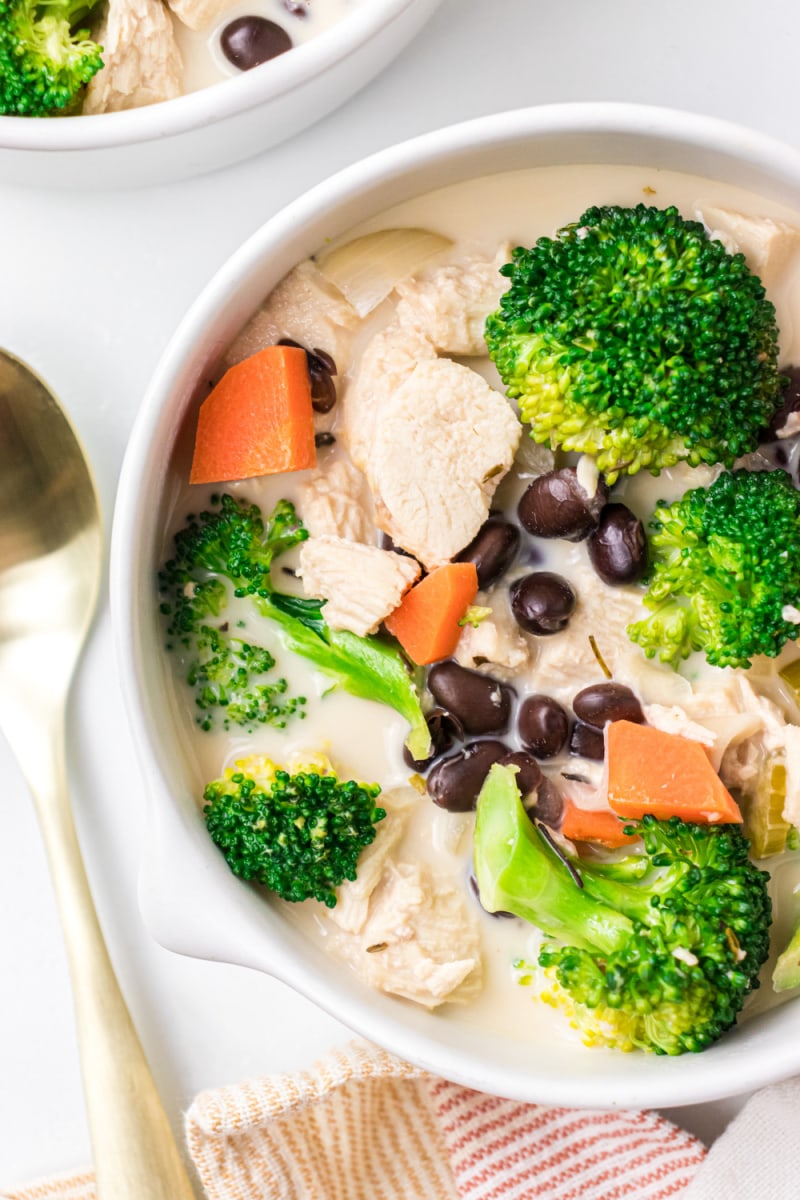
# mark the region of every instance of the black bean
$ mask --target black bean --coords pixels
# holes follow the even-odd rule
[[[502,732],[508,725],[514,693],[512,689],[487,674],[465,668],[452,659],[435,664],[428,673],[427,685],[437,703],[456,716],[468,734],[485,734]]]
[[[543,780],[542,771],[533,755],[525,751],[513,751],[500,760],[502,766],[517,767],[516,780],[517,786],[523,799],[532,793],[536,793]]]
[[[518,624],[526,631],[541,636],[547,636],[561,631],[566,627],[576,604],[576,595],[566,579],[552,572],[542,571],[529,574],[516,581],[511,588],[511,610]]]
[[[563,538],[573,541],[583,540],[596,526],[600,513],[608,498],[608,487],[599,479],[594,495],[590,496],[579,482],[575,467],[567,467],[549,472],[537,478],[529,485],[518,504],[518,516],[524,528],[533,535],[546,538]]]
[[[310,369],[311,404],[314,411],[321,414],[330,412],[336,403],[337,397],[336,389],[333,379],[327,371],[315,372]]]
[[[335,444],[336,439],[332,432],[320,432],[315,434],[315,447],[320,448],[331,446]]]
[[[228,60],[242,71],[249,70],[291,49],[293,43],[288,33],[275,22],[259,16],[251,15],[237,18],[225,26],[220,37],[221,49]]]
[[[337,372],[335,361],[326,351],[316,348],[312,352],[293,339],[286,337],[279,340],[277,344],[304,350],[307,360],[313,410],[321,414],[329,412],[336,404],[337,396],[335,384],[332,378]]]
[[[570,754],[577,755],[593,760],[602,761],[605,755],[604,735],[602,731],[594,726],[578,721],[574,725],[570,739],[569,750]]]
[[[556,784],[544,776],[537,790],[535,802],[527,808],[528,813],[532,820],[538,820],[551,827],[558,828],[561,822],[563,811],[563,798]]]
[[[480,891],[477,879],[471,871],[469,878],[469,882],[470,888],[484,912],[491,916],[499,918],[513,918],[516,914],[503,910],[498,910],[491,912],[483,907],[480,896]]]
[[[431,752],[425,760],[414,760],[405,746],[403,750],[404,760],[408,766],[417,771],[423,771],[433,762],[451,749],[455,743],[463,740],[465,731],[456,717],[442,708],[435,708],[426,714],[426,720],[431,738]]]
[[[406,557],[414,557],[410,553],[394,542],[390,535],[381,530],[379,542],[380,548],[387,550]],[[422,575],[426,574],[423,569]]]
[[[542,694],[527,696],[520,707],[517,720],[517,730],[523,746],[539,759],[551,758],[559,754],[566,744],[569,736],[570,726],[570,718],[565,708],[555,698]]]
[[[517,527],[499,517],[490,517],[470,544],[455,557],[458,562],[473,562],[477,570],[479,587],[485,589],[497,580],[511,564],[518,550],[520,542],[520,532]]]
[[[645,719],[640,701],[629,687],[618,683],[611,682],[587,686],[575,696],[572,705],[576,716],[583,722],[600,730],[610,721],[625,720],[637,723],[644,723]]]
[[[778,438],[778,434],[792,414],[800,410],[800,368],[791,365],[781,368],[781,372],[789,380],[783,393],[780,406],[774,414],[768,426],[763,430],[759,440],[763,443],[772,441]]]
[[[324,370],[334,377],[337,373],[337,369],[335,361],[331,355],[325,350],[315,347],[309,354],[311,369]]]
[[[643,524],[624,504],[612,503],[604,507],[596,530],[589,536],[588,545],[589,558],[596,572],[605,583],[612,585],[619,585],[636,582],[645,573],[648,562],[648,545]]]
[[[439,761],[431,770],[427,780],[427,791],[434,803],[452,812],[470,811],[475,808],[480,791],[492,765],[502,759],[509,751],[509,747],[499,740],[489,739],[469,743],[453,754]]]

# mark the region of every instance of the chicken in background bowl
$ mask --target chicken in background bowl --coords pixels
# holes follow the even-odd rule
[[[649,1103],[675,1093],[675,1077],[624,1066],[639,1057],[596,1048],[590,1056],[581,1041],[677,1056],[712,1044],[734,1021],[767,958],[771,903],[763,859],[749,859],[746,832],[776,835],[778,940],[787,943],[796,913],[790,894],[797,869],[790,830],[798,783],[793,765],[792,607],[777,581],[779,642],[757,650],[771,661],[710,661],[686,602],[684,643],[654,597],[661,553],[656,534],[647,566],[644,531],[656,507],[714,494],[720,480],[756,480],[767,463],[757,435],[787,400],[778,366],[791,363],[798,221],[793,211],[760,194],[657,167],[529,165],[528,149],[494,156],[485,148],[476,157],[490,172],[444,187],[452,161],[422,166],[405,191],[413,197],[385,212],[374,198],[354,214],[345,196],[331,245],[302,235],[309,258],[273,288],[253,320],[208,367],[198,410],[185,412],[167,509],[150,525],[148,561],[161,560],[163,620],[178,669],[170,710],[189,762],[195,814],[204,807],[209,830],[232,870],[283,899],[262,903],[266,941],[284,933],[307,968],[304,989],[334,978],[327,1004],[365,1031],[439,1069],[512,1094],[571,1094],[555,1083],[558,1056],[582,1077],[612,1073],[626,1104],[646,1077]],[[591,399],[559,423],[530,404],[554,398],[564,409],[582,396],[564,381],[563,358],[548,392],[545,374],[559,360],[515,308],[518,286],[531,286],[533,252],[553,254],[569,240],[602,265],[593,238],[618,221],[633,223],[652,257],[631,253],[628,265],[650,272],[648,305],[676,284],[699,315],[707,358],[686,350],[694,335],[675,310],[668,327],[685,341],[659,372],[658,351],[644,341],[658,385],[648,427],[640,413],[634,435],[614,409],[607,446],[574,443],[587,429],[597,443]],[[681,369],[693,357],[699,374],[730,350],[724,385],[750,391],[753,416],[670,426],[676,411],[714,396],[714,387],[680,389]],[[775,273],[768,298],[740,254],[722,248],[726,220]],[[289,436],[250,438],[259,396],[280,397],[266,422]],[[750,1023],[779,1022],[780,1012],[758,1013],[706,1053],[718,1066],[729,1041],[742,1046]],[[798,529],[796,493],[786,472],[764,474]],[[740,297],[717,325],[705,317],[729,281]],[[628,635],[647,620],[650,638],[662,640],[653,660]],[[611,358],[582,338],[597,385]],[[664,265],[684,237],[701,262]],[[389,996],[371,1001],[331,958]],[[526,369],[507,370],[512,339],[523,339]],[[633,445],[662,455],[643,464],[626,453]],[[626,296],[605,260],[609,297]],[[774,300],[785,338],[778,358]],[[680,1097],[697,1096],[692,1069]],[[294,983],[304,968],[277,969]]]

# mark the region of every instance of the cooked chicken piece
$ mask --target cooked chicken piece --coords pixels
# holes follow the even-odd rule
[[[712,237],[718,239],[730,253],[742,252],[750,269],[760,277],[765,286],[772,286],[786,267],[789,259],[800,249],[800,229],[769,217],[747,215],[736,211],[700,203],[698,207],[698,215],[709,230]]]
[[[476,626],[466,624],[456,647],[454,656],[459,663],[468,668],[488,671],[501,677],[509,676],[529,666],[532,657],[530,644],[521,632],[511,613],[506,590],[502,586],[491,593],[479,593],[474,602],[476,606],[492,608],[491,615],[486,617]]]
[[[347,630],[360,636],[375,632],[381,623],[398,605],[403,595],[420,575],[419,563],[408,556],[335,537],[311,537],[300,545],[299,571],[305,593],[327,601],[322,615],[333,630]]]
[[[614,678],[618,678],[617,664],[626,660],[630,649],[630,642],[626,634],[626,627],[641,616],[641,591],[634,587],[612,587],[602,582],[589,564],[583,546],[576,546],[574,553],[574,561],[565,573],[576,594],[577,603],[566,630],[554,635],[534,638],[536,657],[534,672],[537,688],[568,702],[577,690],[591,682],[602,678],[601,671],[589,638],[594,637],[599,652]]]
[[[368,917],[371,897],[383,876],[387,862],[406,830],[410,816],[420,800],[419,794],[410,788],[402,788],[381,794],[379,803],[386,811],[386,817],[377,825],[375,840],[359,855],[356,879],[345,883],[337,889],[337,905],[327,912],[331,920],[345,933],[356,934],[363,929]]]
[[[314,473],[301,485],[299,510],[311,537],[333,536],[355,542],[375,543],[377,533],[372,514],[372,498],[364,475],[346,459],[340,458]]]
[[[408,378],[419,362],[436,360],[436,352],[430,340],[419,330],[402,328],[396,323],[392,323],[373,337],[367,345],[357,366],[353,379],[346,387],[342,398],[343,436],[351,457],[357,466],[366,472],[369,462],[378,418],[387,401]]]
[[[335,954],[350,964],[367,984],[382,991],[407,998],[432,1009],[446,1000],[466,1001],[479,989],[481,981],[481,965],[477,924],[468,910],[465,896],[425,866],[397,862],[390,858],[385,864],[380,882],[371,893],[367,919],[357,935],[334,929],[328,936],[328,943]],[[342,895],[351,885],[345,883],[339,891]]]
[[[758,778],[770,758],[785,758],[787,724],[778,706],[757,692],[743,673],[735,673],[726,692],[729,707],[723,708],[724,701],[718,691],[715,698],[709,697],[706,704],[716,703],[720,706],[699,719],[713,728],[715,721],[725,725],[734,717],[741,717],[741,726],[735,726],[736,736],[730,737],[720,767],[720,774],[726,786],[739,788],[747,793],[757,788]]]
[[[180,21],[190,29],[198,31],[205,30],[213,23],[219,20],[232,6],[232,0],[167,0],[170,9]]]
[[[481,986],[481,969],[478,928],[464,895],[427,866],[414,865],[398,860],[396,849],[420,804],[420,795],[407,786],[384,793],[379,800],[388,815],[378,824],[375,841],[360,855],[356,880],[343,883],[337,890],[337,905],[331,909],[320,907],[322,919],[331,924],[326,942],[337,956],[350,964],[369,985],[434,1008],[446,999],[466,1000]]]
[[[714,749],[719,735],[702,724],[691,720],[683,708],[678,705],[644,704],[643,710],[647,723],[655,728],[667,733],[680,736],[690,740],[699,742],[710,750]]]
[[[448,355],[481,356],[487,353],[484,335],[484,327],[487,316],[497,309],[502,295],[508,288],[510,281],[499,273],[499,268],[510,259],[510,246],[504,243],[493,259],[473,258],[456,265],[441,266],[399,284],[396,289],[400,298],[396,310],[396,318],[400,325],[423,331],[439,353]]]
[[[82,111],[86,115],[136,108],[178,97],[182,94],[183,63],[176,43],[171,19],[161,0],[110,0],[104,19],[95,37],[103,47],[104,66],[93,78],[87,88]]]
[[[359,323],[358,315],[349,303],[324,278],[312,262],[306,261],[294,268],[275,288],[259,310],[240,333],[229,348],[224,360],[224,367],[232,366],[267,346],[287,337],[309,350],[320,349],[332,356],[340,375],[348,368],[353,335]]]
[[[447,562],[471,541],[487,518],[492,495],[512,464],[520,433],[520,424],[504,396],[490,388],[478,373],[444,358],[418,364],[402,385],[384,401],[375,429],[367,473],[376,503],[377,522],[399,546],[414,554],[429,570]]]

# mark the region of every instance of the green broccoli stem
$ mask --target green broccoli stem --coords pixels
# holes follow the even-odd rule
[[[568,940],[575,945],[608,953],[621,949],[631,937],[633,926],[628,917],[603,904],[578,885],[570,872],[528,816],[521,802],[514,771],[496,763],[491,769],[478,798],[475,835],[475,869],[482,905],[490,912],[509,911],[534,924],[550,935]]]

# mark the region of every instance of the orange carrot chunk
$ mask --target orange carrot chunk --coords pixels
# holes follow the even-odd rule
[[[191,484],[216,483],[313,467],[317,463],[309,376],[305,351],[297,347],[268,346],[228,370],[200,407],[190,479]]]
[[[583,841],[600,843],[609,848],[616,848],[633,844],[635,836],[626,836],[624,832],[625,822],[614,813],[606,809],[593,810],[580,808],[569,799],[565,799],[561,829],[563,835],[573,841]]]
[[[474,600],[478,590],[477,570],[473,563],[450,563],[434,570],[406,593],[398,607],[386,618],[385,626],[397,639],[413,662],[419,665],[426,665],[452,655],[463,630],[459,624],[469,606]]]
[[[607,730],[608,802],[620,817],[638,819],[648,812],[662,820],[675,816],[692,823],[741,823],[742,817],[739,808],[713,768],[705,748],[698,742],[650,727],[622,720],[610,723]]]

